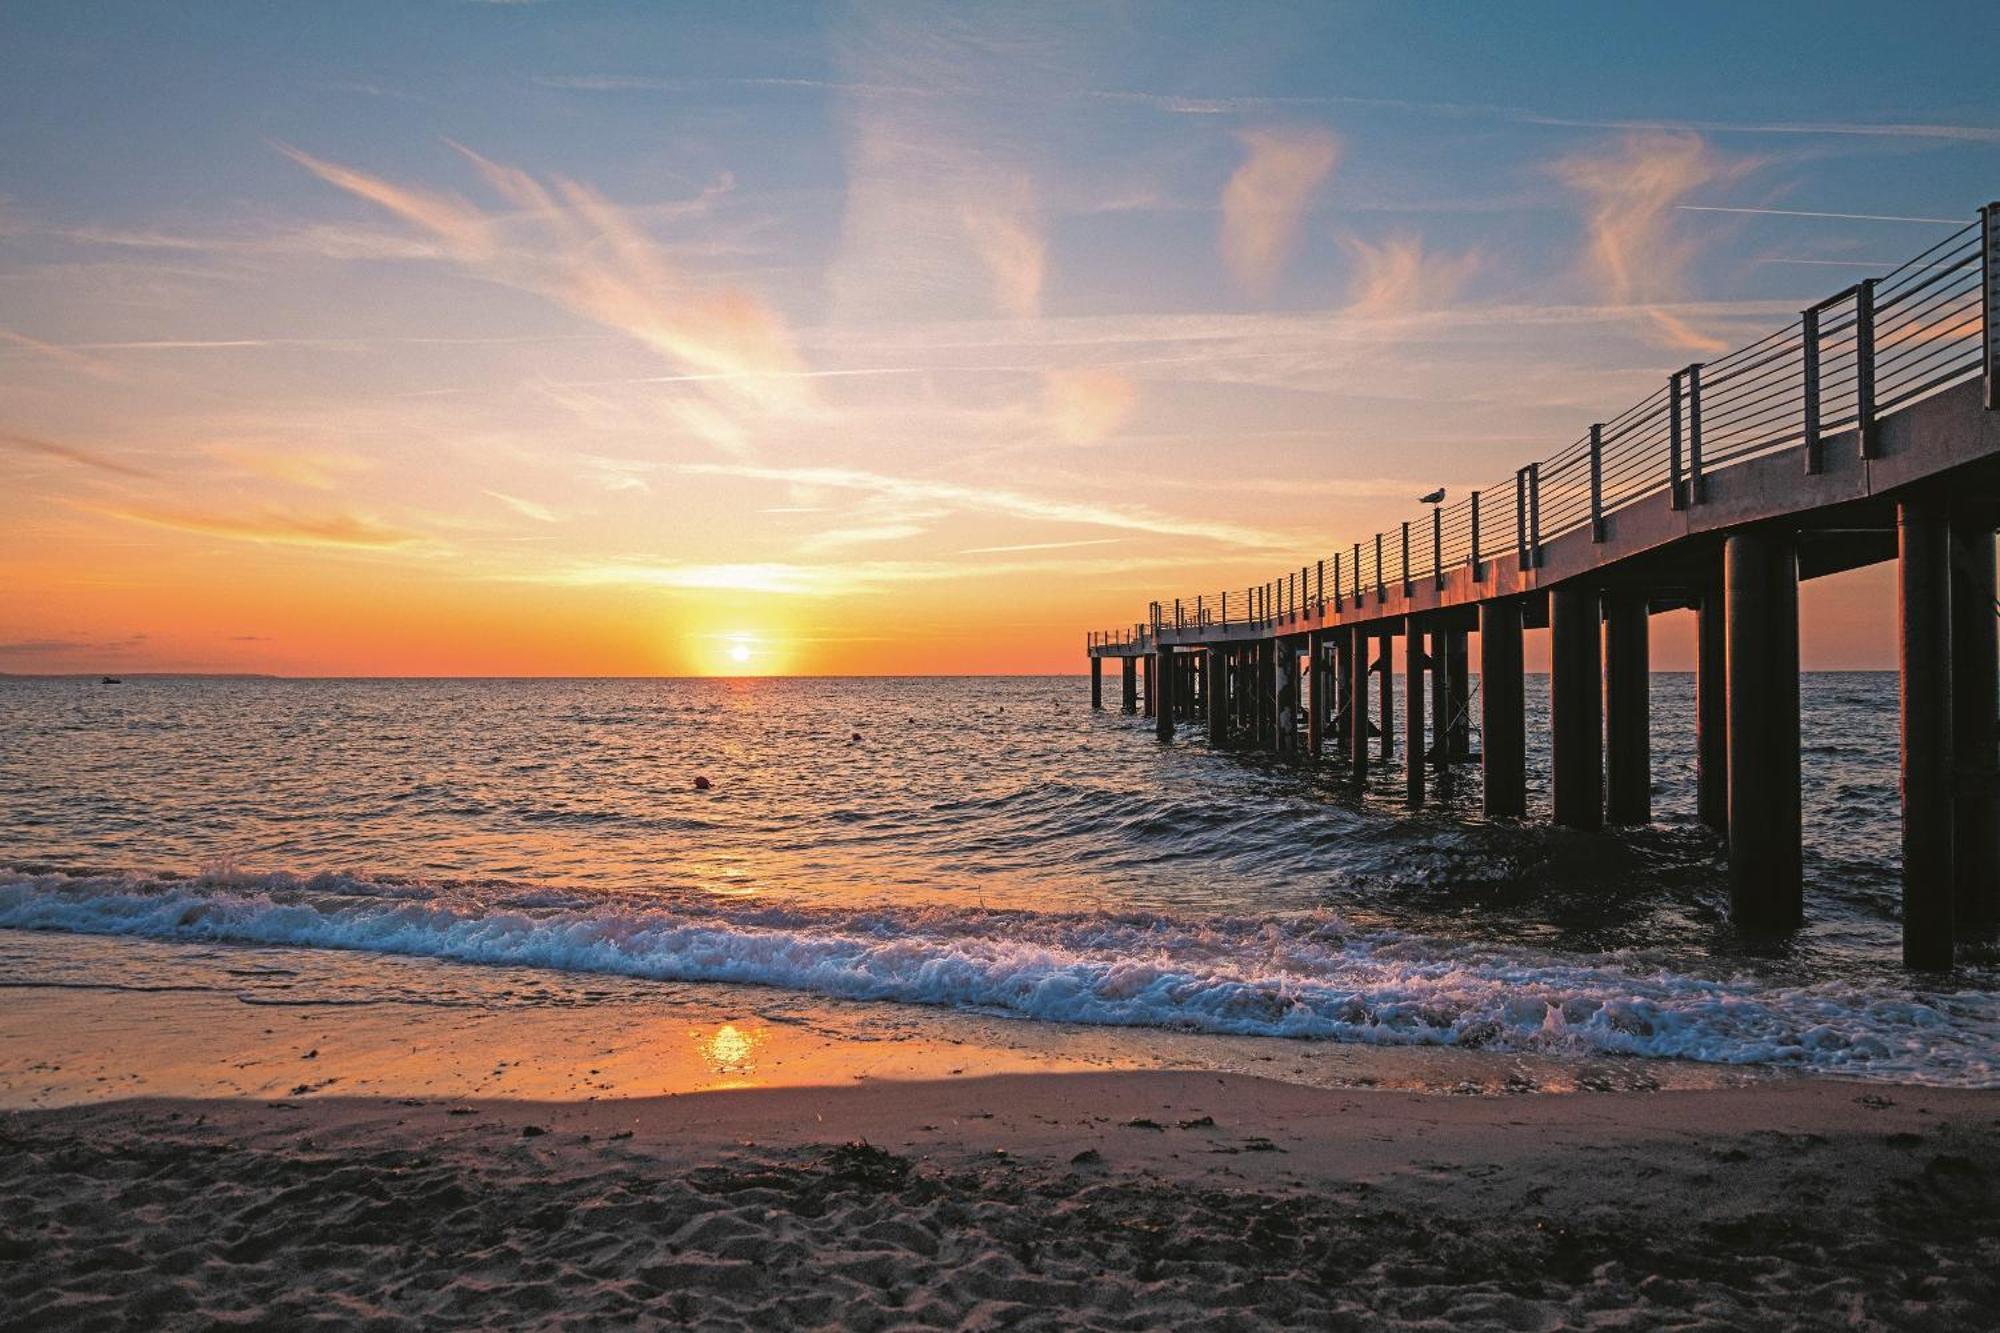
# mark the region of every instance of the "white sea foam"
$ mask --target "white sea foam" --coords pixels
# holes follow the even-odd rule
[[[1785,986],[1752,979],[1681,975],[1613,956],[1581,959],[1347,928],[1334,916],[1181,919],[1153,914],[1059,914],[904,908],[851,912],[699,897],[584,896],[518,888],[434,888],[333,877],[224,875],[200,879],[0,872],[0,927],[338,949],[664,980],[762,984],[835,997],[976,1008],[1039,1020],[1388,1044],[1437,1044],[1556,1054],[1623,1054],[1735,1064],[1762,1063],[1928,1083],[2000,1087],[2000,998],[1988,992],[1924,993],[1892,980]]]

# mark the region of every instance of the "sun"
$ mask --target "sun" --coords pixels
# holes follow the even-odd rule
[[[738,621],[695,632],[686,636],[683,659],[691,674],[704,676],[743,677],[783,675],[792,657],[792,647],[785,635],[766,625],[747,626]]]

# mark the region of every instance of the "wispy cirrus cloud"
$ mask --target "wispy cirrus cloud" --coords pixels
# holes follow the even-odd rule
[[[0,431],[0,449],[26,454],[58,459],[97,471],[133,478],[149,479],[155,476],[153,472],[96,450],[6,431]]]
[[[829,467],[784,468],[721,464],[679,464],[674,470],[687,475],[725,476],[839,490],[859,491],[891,498],[1022,519],[1103,527],[1162,536],[1205,539],[1224,545],[1258,549],[1283,548],[1293,539],[1239,524],[1168,516],[1146,509],[1040,497],[1009,490],[894,476],[852,469]]]
[[[1302,219],[1313,196],[1331,174],[1340,156],[1339,140],[1328,130],[1310,128],[1249,130],[1238,135],[1247,155],[1225,186],[1222,197],[1222,249],[1225,260],[1242,285],[1257,295],[1268,292],[1293,248]]]
[[[395,528],[359,516],[336,512],[310,514],[275,508],[254,508],[237,514],[166,505],[127,504],[123,505],[85,505],[78,508],[138,524],[207,536],[265,544],[379,550],[414,547],[424,540],[419,534]]]
[[[808,398],[790,328],[778,313],[741,285],[699,281],[615,204],[583,184],[558,177],[547,182],[454,144],[490,188],[516,212],[510,216],[484,210],[457,195],[400,184],[280,145],[280,151],[325,181],[383,208],[436,239],[456,263],[483,278],[532,292],[648,347],[677,369],[714,377],[698,386],[709,410],[698,433],[726,451],[743,452],[747,447],[732,418],[743,409],[783,412],[801,408]]]
[[[0,642],[0,657],[59,657],[82,655],[120,654],[137,650],[147,642],[149,635],[139,633],[112,639],[49,638]]]
[[[1589,237],[1585,268],[1613,301],[1636,308],[1651,322],[1656,337],[1670,347],[1707,352],[1725,350],[1725,341],[1700,332],[1666,307],[1685,296],[1685,272],[1693,251],[1692,243],[1676,233],[1671,224],[1674,208],[1688,193],[1705,186],[1737,180],[1762,164],[1756,157],[1726,157],[1694,133],[1651,131],[1627,135],[1604,148],[1565,157],[1552,165],[1553,174],[1585,198]]]
[[[562,515],[553,509],[536,501],[491,489],[483,489],[482,493],[495,500],[514,512],[537,522],[553,524],[562,521]]]
[[[334,490],[345,478],[370,467],[369,461],[347,452],[296,447],[268,447],[232,444],[217,444],[206,447],[205,453],[245,472],[271,480],[316,490]]]
[[[1449,256],[1427,255],[1422,240],[1414,236],[1395,236],[1377,244],[1349,236],[1343,243],[1357,263],[1347,313],[1367,317],[1395,316],[1435,309],[1449,303],[1482,262],[1476,250]]]
[[[1032,180],[1023,172],[1006,173],[962,206],[965,229],[990,278],[996,307],[1005,314],[1028,319],[1039,313],[1046,266],[1046,246],[1037,214]]]

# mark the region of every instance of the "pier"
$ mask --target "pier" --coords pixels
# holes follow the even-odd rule
[[[1524,632],[1549,632],[1552,820],[1581,831],[1650,820],[1649,616],[1674,609],[1697,613],[1696,734],[1699,816],[1727,841],[1731,917],[1747,931],[1784,931],[1802,922],[1798,583],[1891,559],[1898,564],[1904,962],[1917,969],[1949,968],[1959,935],[2000,920],[2000,639],[1996,634],[1995,543],[2000,503],[2000,204],[1987,204],[1974,220],[1893,271],[1852,284],[1746,348],[1666,374],[1655,392],[1505,481],[1314,558],[1258,585],[1155,601],[1131,627],[1088,635],[1093,704],[1102,708],[1102,664],[1120,663],[1124,712],[1145,711],[1162,743],[1200,722],[1210,741],[1344,765],[1358,785],[1374,764],[1395,764],[1396,660],[1402,661],[1404,798],[1420,808],[1430,789],[1473,776],[1471,642],[1477,635],[1480,804],[1491,819],[1527,815]]]

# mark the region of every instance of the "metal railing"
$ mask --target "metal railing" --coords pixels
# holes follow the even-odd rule
[[[1489,487],[1258,585],[1152,603],[1147,620],[1127,630],[1092,633],[1090,645],[1148,647],[1165,631],[1241,626],[1282,628],[1322,612],[1384,602],[1391,591],[1409,591],[1427,581],[1441,590],[1448,571],[1467,568],[1479,579],[1492,561],[1514,559],[1522,570],[1538,566],[1545,543],[1586,526],[1596,541],[1605,539],[1607,514],[1665,492],[1676,510],[1703,503],[1706,477],[1737,463],[1798,448],[1806,473],[1821,471],[1827,438],[1855,430],[1862,457],[1876,457],[1879,417],[1983,374],[1987,409],[2000,407],[2000,202],[1982,207],[1977,218],[1887,274],[1859,282],[1802,311],[1800,319],[1724,356],[1674,372],[1658,390],[1554,454],[1518,470],[1512,483]]]

